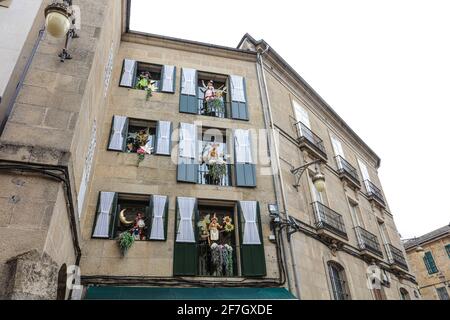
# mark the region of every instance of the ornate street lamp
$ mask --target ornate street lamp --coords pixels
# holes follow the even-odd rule
[[[323,192],[325,189],[325,176],[321,173],[320,172],[318,168],[318,164],[322,161],[318,160],[316,160],[305,164],[306,165],[300,166],[301,167],[291,169],[291,173],[293,173],[296,177],[296,183],[294,186],[297,190],[300,183],[300,179],[302,175],[306,170],[308,167],[314,164],[316,165],[316,171],[313,177],[312,176],[312,181],[314,185],[318,192]]]
[[[60,61],[63,62],[67,59],[72,59],[71,55],[67,51],[69,45],[72,38],[79,38],[75,31],[75,16],[74,12],[72,8],[72,0],[64,0],[61,2],[55,2],[48,5],[45,9],[45,25],[48,32],[52,37],[59,38],[66,37],[65,45],[61,52],[58,56],[60,57]]]

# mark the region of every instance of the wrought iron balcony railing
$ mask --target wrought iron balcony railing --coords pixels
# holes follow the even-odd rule
[[[359,247],[362,250],[366,250],[380,257],[384,257],[383,256],[379,242],[377,236],[364,229],[360,227],[354,227],[357,238]]]
[[[314,202],[312,204],[315,215],[316,225],[316,229],[325,229],[333,233],[343,237],[347,239],[347,235],[342,215],[338,213],[319,202]]]
[[[202,98],[198,98],[198,114],[203,115],[221,118],[226,118],[227,116],[226,110],[229,103],[224,101],[222,100],[224,99],[219,99],[211,100],[207,102]]]
[[[305,142],[313,148],[320,154],[323,156],[321,157],[327,158],[326,151],[323,142],[323,140],[314,133],[307,126],[301,122],[297,122],[295,125],[297,133],[298,139],[300,143]]]
[[[346,160],[341,156],[340,157],[339,155],[335,157],[339,174],[345,174],[349,176],[353,181],[355,183],[360,186],[359,177],[356,168],[355,168]]]
[[[383,205],[385,205],[385,202],[384,197],[381,190],[370,181],[369,180],[365,180],[364,182],[367,190],[367,195],[372,198],[373,198]]]
[[[222,176],[217,178],[210,175],[208,165],[204,163],[199,165],[198,174],[198,183],[200,184],[209,185],[226,186],[230,186],[232,185],[231,180],[231,166],[230,164],[226,164],[226,172]]]
[[[389,259],[389,263],[394,264],[395,264],[406,270],[408,270],[408,268],[407,263],[402,251],[399,249],[395,247],[390,244],[385,244],[386,250],[388,253]]]

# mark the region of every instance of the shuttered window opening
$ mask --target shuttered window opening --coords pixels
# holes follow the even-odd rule
[[[167,229],[168,197],[160,195],[147,195],[120,193],[105,191],[101,191],[99,194],[96,217],[94,221],[94,225],[92,234],[92,238],[117,239],[122,233],[127,232],[131,234],[135,241],[154,240],[163,241],[167,239]]]
[[[236,129],[234,132],[235,163],[235,169],[236,185],[243,187],[256,187],[256,167],[253,162],[252,149],[252,143],[251,132],[250,130]]]
[[[252,277],[261,277],[266,275],[266,267],[264,250],[263,246],[259,205],[257,201],[228,202],[224,201],[177,197],[177,210],[175,229],[175,242],[173,268],[174,275],[183,275],[217,277],[225,277],[238,276],[238,264],[240,264],[241,276]]]
[[[223,118],[230,118],[242,120],[249,120],[249,115],[247,101],[246,83],[244,77],[236,75],[230,75],[230,76],[198,71],[199,70],[188,68],[182,68],[181,73],[180,96],[180,104],[179,111],[185,113],[197,114]]]
[[[120,116],[114,115],[111,127],[110,139],[108,145],[108,150],[113,151],[117,151],[129,153],[136,153],[140,148],[144,149],[147,154],[170,155],[171,153],[171,138],[172,126],[170,121],[156,121],[136,119],[131,119],[124,116]]]
[[[124,59],[122,70],[122,73],[119,86],[124,87],[143,90],[148,85],[150,85],[153,92],[175,93],[176,75],[176,67],[172,65],[162,65],[140,62],[130,59]]]

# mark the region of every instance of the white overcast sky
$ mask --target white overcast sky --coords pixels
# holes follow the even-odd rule
[[[379,0],[375,1],[350,0],[270,1],[229,0],[223,1],[162,1],[132,0],[131,29],[145,32],[234,47],[247,31],[255,38],[266,40],[341,116],[382,159],[379,172],[384,190],[402,238],[418,236],[450,223],[450,203],[449,199],[450,165],[450,1]]]

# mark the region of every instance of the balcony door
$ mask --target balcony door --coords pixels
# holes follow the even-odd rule
[[[307,129],[311,129],[308,112],[297,102],[294,100],[292,101],[293,105],[295,118],[297,123],[298,131],[299,132],[301,136],[305,136],[306,137],[312,141],[315,141],[307,134],[311,131],[305,132],[308,130],[304,130],[301,125],[297,122],[301,122]]]
[[[339,169],[343,169],[343,165],[340,158],[345,159],[345,157],[342,145],[341,143],[335,136],[331,135],[331,139],[334,152],[335,156],[336,156],[336,160],[338,168]]]
[[[366,187],[367,192],[371,194],[372,190],[369,182],[371,181],[367,167],[364,162],[359,159],[358,160],[358,165],[359,165],[363,181]]]

